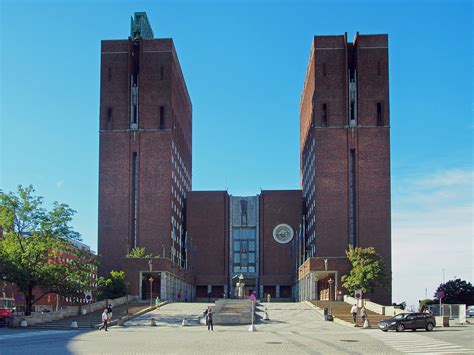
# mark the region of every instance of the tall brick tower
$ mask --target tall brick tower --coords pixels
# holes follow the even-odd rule
[[[305,259],[311,272],[300,272],[300,298],[313,299],[333,299],[341,287],[341,276],[350,270],[350,265],[345,257],[345,251],[349,245],[364,247],[373,246],[382,256],[391,274],[391,218],[390,195],[390,128],[388,62],[388,35],[361,35],[357,34],[352,44],[347,41],[347,35],[333,36],[314,36],[300,107],[300,133],[301,179],[305,207],[304,222]],[[391,290],[377,290],[370,298],[381,303],[391,304]],[[336,282],[331,287],[328,282],[330,277]]]
[[[123,40],[104,40],[101,45],[99,194],[99,210],[98,247],[102,260],[101,275],[113,269],[124,270],[124,256],[134,247],[144,247],[147,254],[152,253],[166,258],[175,269],[186,268],[185,194],[192,188],[192,106],[172,39],[154,39],[152,30],[145,13],[136,13],[132,20],[130,38]],[[147,265],[136,268],[148,269]]]

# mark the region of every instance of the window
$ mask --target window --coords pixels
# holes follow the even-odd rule
[[[164,106],[160,106],[160,116],[159,129],[164,129],[165,123],[164,110]]]
[[[382,102],[378,102],[377,105],[377,126],[383,126],[383,107]]]
[[[133,151],[132,158],[132,194],[131,219],[132,217],[131,224],[131,244],[133,248],[137,247],[137,217],[138,183],[138,162],[137,153]]]
[[[327,127],[328,123],[328,119],[327,104],[325,103],[323,104],[322,105],[322,125],[323,127]]]
[[[107,130],[112,130],[112,109],[110,106],[107,110]]]

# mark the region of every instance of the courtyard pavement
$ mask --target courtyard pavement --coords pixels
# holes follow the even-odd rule
[[[376,329],[368,330],[351,328],[325,321],[315,310],[303,303],[271,303],[267,305],[270,321],[261,321],[256,323],[257,332],[248,332],[248,326],[215,326],[213,332],[208,331],[207,327],[198,324],[197,317],[202,314],[208,304],[184,303],[173,303],[134,319],[126,323],[125,327],[112,327],[107,331],[31,331],[0,329],[0,355],[19,354],[190,354],[389,354],[412,353],[474,353],[473,336],[473,326],[436,330],[430,333],[422,331],[398,333],[392,332],[384,333]],[[181,321],[185,316],[190,322],[190,326],[181,327]],[[156,318],[157,327],[149,326],[151,318]]]

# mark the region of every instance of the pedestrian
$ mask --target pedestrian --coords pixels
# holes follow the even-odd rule
[[[360,311],[360,315],[362,320],[362,324],[364,324],[367,316],[367,311],[365,307],[366,306],[363,306]]]
[[[108,319],[108,310],[106,307],[103,312],[101,317],[102,321],[102,325],[99,328],[99,330],[103,330],[101,329],[105,328],[105,331],[108,331],[107,327]]]
[[[353,318],[354,326],[357,326],[357,320],[358,308],[357,304],[354,304],[351,309],[351,313]]]
[[[109,304],[107,308],[108,321],[110,322],[112,319],[112,304]]]
[[[267,303],[270,303],[271,296],[270,293],[267,293]]]
[[[213,314],[211,306],[208,307],[207,315],[207,319],[208,331],[213,331]]]

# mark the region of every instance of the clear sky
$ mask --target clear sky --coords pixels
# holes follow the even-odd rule
[[[19,184],[32,184],[48,203],[56,200],[67,203],[78,212],[73,224],[87,243],[97,249],[98,141],[100,41],[104,39],[125,39],[129,36],[130,18],[134,11],[146,11],[157,38],[173,37],[193,104],[193,186],[194,190],[225,189],[235,195],[257,194],[262,189],[299,188],[299,103],[313,35],[348,33],[350,40],[357,31],[364,34],[389,33],[392,172],[392,229],[394,301],[414,304],[419,298],[432,297],[445,272],[446,281],[456,276],[472,281],[473,269],[473,70],[472,1],[287,1],[79,1],[1,0],[1,155],[0,189],[11,192]]]

